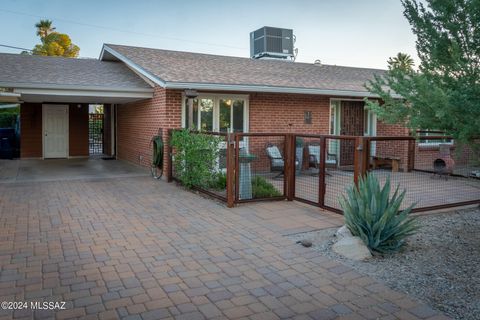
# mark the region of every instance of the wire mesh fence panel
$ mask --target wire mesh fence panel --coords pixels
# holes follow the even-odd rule
[[[325,160],[325,187],[324,206],[338,210],[341,209],[339,200],[346,194],[346,189],[354,183],[355,157],[355,138],[351,137],[335,137],[326,137]]]
[[[236,201],[239,202],[261,200],[285,197],[285,184],[286,178],[285,174],[286,158],[286,135],[238,134],[236,138],[236,179],[235,183],[236,187]]]
[[[457,204],[474,201],[480,201],[480,179],[475,176],[476,170],[480,169],[478,162],[479,156],[469,147],[461,148],[455,145],[451,139],[430,137],[429,140],[412,140],[412,138],[401,139],[373,138],[370,143],[369,171],[374,174],[383,185],[389,176],[393,190],[398,186],[401,191],[405,190],[406,194],[401,209],[415,203],[415,210],[427,210],[434,207],[445,206],[453,206]]]
[[[295,135],[295,163],[294,196],[296,200],[318,205],[320,201],[319,196],[319,188],[321,171],[321,163],[324,159],[321,155],[321,138],[307,135]]]
[[[192,133],[189,134],[194,136],[200,140],[192,140],[180,149],[172,145],[171,153],[172,155],[172,177],[183,184],[187,187],[196,189],[219,199],[223,201],[227,201],[226,183],[227,185],[227,135],[222,133]],[[176,132],[171,133],[174,140]]]
[[[89,126],[89,155],[99,155],[103,154],[103,134],[104,114],[96,113],[90,113],[88,122]]]

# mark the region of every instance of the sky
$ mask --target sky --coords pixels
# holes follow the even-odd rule
[[[0,44],[32,49],[39,41],[33,25],[42,18],[52,20],[58,32],[69,34],[72,41],[80,47],[80,57],[98,58],[103,43],[108,43],[244,57],[249,57],[249,32],[264,26],[269,26],[293,29],[296,40],[295,46],[298,50],[297,61],[312,63],[318,59],[324,64],[378,68],[386,68],[388,58],[402,52],[409,54],[417,61],[414,36],[408,23],[403,16],[400,0],[222,0],[168,0],[93,0],[70,1],[62,0],[0,0],[0,31]],[[0,47],[0,52],[20,53],[20,51]]]

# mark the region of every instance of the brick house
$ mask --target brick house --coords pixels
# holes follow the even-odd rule
[[[162,129],[165,136],[169,128],[191,127],[211,131],[258,132],[292,132],[345,135],[408,135],[408,130],[400,125],[387,125],[377,121],[376,116],[364,108],[364,97],[375,98],[364,87],[365,82],[385,71],[381,70],[284,61],[242,58],[105,44],[98,59],[73,59],[5,54],[0,54],[0,86],[16,94],[21,102],[21,158],[61,158],[89,156],[88,104],[104,104],[103,131],[103,154],[147,166],[151,157],[150,139]],[[190,102],[185,95],[185,90],[195,90],[199,95]]]

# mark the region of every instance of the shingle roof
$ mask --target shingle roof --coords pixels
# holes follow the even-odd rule
[[[20,87],[27,85],[35,85],[41,88],[45,86],[72,87],[92,87],[109,89],[114,88],[140,90],[151,88],[148,84],[121,62],[110,62],[93,59],[79,59],[12,54],[0,53],[0,86],[5,86],[9,84]]]
[[[246,58],[174,51],[120,45],[106,44],[104,46],[112,49],[144,70],[165,82],[176,83],[204,83],[224,85],[262,86],[277,87],[283,87],[324,90],[338,90],[358,92],[367,92],[364,86],[367,80],[373,79],[374,74],[383,74],[385,70],[327,65],[318,65],[305,63],[271,60],[258,60]]]

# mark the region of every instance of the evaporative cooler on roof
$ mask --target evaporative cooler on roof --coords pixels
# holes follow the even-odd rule
[[[270,27],[264,27],[250,33],[250,52],[251,57],[256,59],[263,58],[293,59],[294,55],[293,42],[293,29],[286,29]]]

